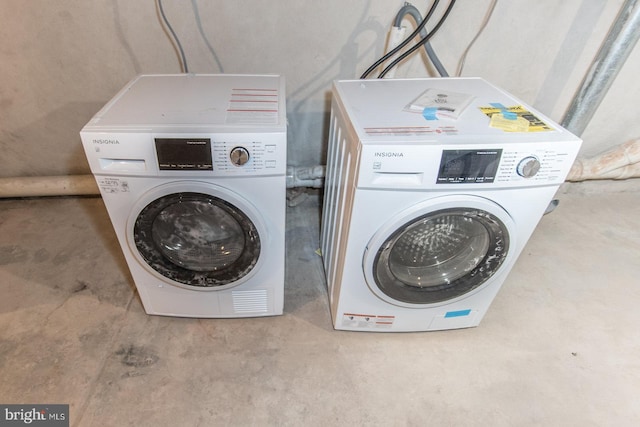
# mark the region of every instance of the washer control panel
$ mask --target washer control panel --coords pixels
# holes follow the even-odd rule
[[[489,184],[501,182],[528,181],[546,181],[558,179],[566,172],[567,153],[548,149],[544,149],[528,151],[514,151],[496,148],[497,149],[484,149],[442,150],[436,184]]]
[[[249,173],[255,171],[266,171],[273,170],[281,166],[279,163],[279,158],[280,154],[276,143],[272,143],[260,141],[213,141],[213,164],[214,170],[221,171]]]
[[[563,179],[567,168],[567,153],[565,152],[548,149],[525,151],[504,151],[497,172],[496,181],[501,182],[526,180],[524,181],[550,181],[559,179]]]

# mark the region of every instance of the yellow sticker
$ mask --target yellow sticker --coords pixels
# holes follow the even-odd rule
[[[520,105],[506,108],[506,111],[511,112],[516,114],[518,119],[521,118],[527,121],[529,124],[528,128],[523,132],[545,132],[554,130],[532,113]],[[502,116],[502,109],[490,106],[485,107],[479,107],[482,113],[491,118],[498,113],[498,115]]]
[[[529,121],[524,118],[519,116],[514,119],[508,119],[504,117],[502,113],[495,113],[491,115],[489,127],[500,129],[507,132],[528,132],[530,125]]]

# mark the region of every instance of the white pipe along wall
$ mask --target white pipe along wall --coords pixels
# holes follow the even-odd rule
[[[93,175],[74,175],[72,176],[52,176],[30,177],[22,177],[0,178],[0,198],[25,197],[58,196],[99,195],[100,193]]]
[[[602,179],[621,179],[636,178],[640,177],[640,139],[635,139],[627,142],[592,158],[584,159],[578,158],[572,167],[566,180],[574,182],[587,180]]]
[[[92,175],[75,175],[71,176],[14,177],[8,178],[0,178],[0,198],[38,197],[49,196],[68,196],[91,195],[99,195],[100,191]],[[286,182],[287,188],[305,187],[318,188],[323,187],[324,166],[302,167],[290,167],[287,170]]]

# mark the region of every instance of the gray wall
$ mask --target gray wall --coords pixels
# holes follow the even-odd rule
[[[0,129],[1,177],[89,173],[77,132],[110,97],[137,73],[180,73],[178,57],[161,26],[154,0],[0,0]],[[165,10],[185,49],[190,71],[200,73],[220,72],[217,57],[226,73],[274,73],[286,75],[289,127],[289,165],[311,165],[323,163],[331,81],[340,78],[357,78],[383,51],[390,23],[403,0],[292,0],[270,1],[248,0],[163,0]],[[467,57],[463,76],[481,76],[511,92],[557,120],[561,118],[622,4],[622,0],[512,1],[499,1],[491,21]],[[584,135],[583,156],[590,156],[640,135],[636,104],[640,91],[636,75],[640,64],[639,48],[635,49]],[[446,24],[431,42],[447,68],[454,73],[461,55],[480,25],[491,0],[459,0]],[[436,76],[420,53],[399,68],[396,77]],[[413,3],[423,11],[431,2],[418,0]]]

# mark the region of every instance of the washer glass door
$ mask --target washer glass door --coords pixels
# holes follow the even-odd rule
[[[377,251],[373,265],[373,277],[378,288],[386,295],[394,300],[412,304],[429,304],[450,300],[474,290],[495,274],[503,263],[509,251],[509,234],[506,225],[496,216],[482,209],[459,207],[438,210],[421,215],[403,224],[387,237]]]
[[[234,205],[220,198],[207,194],[191,192],[180,192],[166,195],[158,198],[144,207],[136,218],[133,231],[135,245],[144,261],[157,273],[182,285],[204,288],[224,286],[238,281],[250,273],[258,261],[261,247],[260,237],[255,225],[244,212]]]

